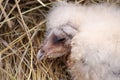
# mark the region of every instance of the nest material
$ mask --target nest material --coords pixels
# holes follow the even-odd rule
[[[37,51],[38,51],[42,41],[44,38],[45,27],[46,17],[47,13],[51,7],[52,4],[56,2],[56,0],[0,0],[0,67],[0,80],[70,80],[70,76],[68,72],[67,74],[66,66],[65,64],[66,58],[53,59],[49,59],[41,61],[38,61],[36,58]],[[76,3],[79,4],[85,4],[83,5],[89,4],[93,4],[104,2],[116,4],[120,5],[120,0],[71,0],[71,1]]]

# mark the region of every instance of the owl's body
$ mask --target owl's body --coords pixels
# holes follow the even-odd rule
[[[69,3],[61,3],[57,5],[59,6],[53,8],[50,12],[48,16],[47,29],[48,34],[44,44],[45,44],[41,49],[38,54],[38,57],[40,57],[42,52],[44,52],[46,56],[53,57],[55,58],[65,54],[70,51],[71,52],[69,58],[72,64],[72,65],[69,66],[69,70],[72,76],[73,76],[73,80],[120,80],[120,9],[117,7],[112,5],[106,4],[100,4],[85,6],[80,5],[76,5]],[[65,53],[61,52],[63,51],[67,51]],[[66,44],[68,48],[66,50]],[[59,41],[64,41],[65,42],[61,42]]]

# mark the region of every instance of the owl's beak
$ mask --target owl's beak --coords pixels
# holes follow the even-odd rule
[[[37,59],[39,60],[43,60],[45,56],[45,54],[40,50],[42,49],[40,49],[37,54]]]

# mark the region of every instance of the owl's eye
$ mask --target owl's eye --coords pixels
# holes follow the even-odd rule
[[[60,38],[56,41],[59,42],[63,42],[67,39],[63,38]]]
[[[67,38],[63,37],[54,36],[53,39],[54,43],[62,43],[66,41],[66,39]]]

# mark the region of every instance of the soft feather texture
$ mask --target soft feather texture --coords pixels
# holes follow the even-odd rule
[[[47,30],[49,33],[53,32],[58,35],[62,35],[59,33],[62,33],[60,28],[62,27],[62,30],[65,24],[69,24],[78,32],[73,32],[74,29],[70,29],[69,33],[74,34],[71,39],[69,43],[71,47],[70,49],[71,53],[69,57],[70,60],[72,64],[69,66],[69,70],[72,76],[73,76],[73,80],[120,80],[120,34],[120,9],[117,7],[112,5],[106,4],[92,5],[86,6],[76,5],[71,3],[67,3],[63,2],[64,3],[60,3],[55,7],[51,10],[48,16],[47,26]],[[49,40],[46,41],[50,43],[49,38],[47,38]],[[49,34],[47,34],[47,37],[48,37]],[[52,33],[49,37],[51,37]],[[49,46],[50,48],[50,45],[46,45]],[[64,31],[67,32],[67,30]],[[52,56],[54,56],[53,53]]]
[[[120,10],[112,6],[110,6],[103,4],[104,5],[100,4],[102,5],[97,5],[89,6],[84,13],[86,14],[84,21],[80,27],[79,28],[80,32],[76,34],[74,38],[72,40],[71,46],[72,44],[72,46],[70,58],[75,61],[73,64],[75,66],[72,66],[70,71],[74,77],[74,80],[120,80],[120,63],[119,65],[120,59],[120,20]]]
[[[47,29],[59,28],[62,24],[63,25],[67,23],[69,23],[76,26],[73,27],[77,27],[80,26],[80,19],[82,19],[82,17],[80,17],[80,8],[79,10],[80,7],[76,5],[70,3],[68,4],[65,2],[61,2],[55,5],[54,6],[51,10],[49,14],[48,13],[47,21],[47,25],[46,23]]]

